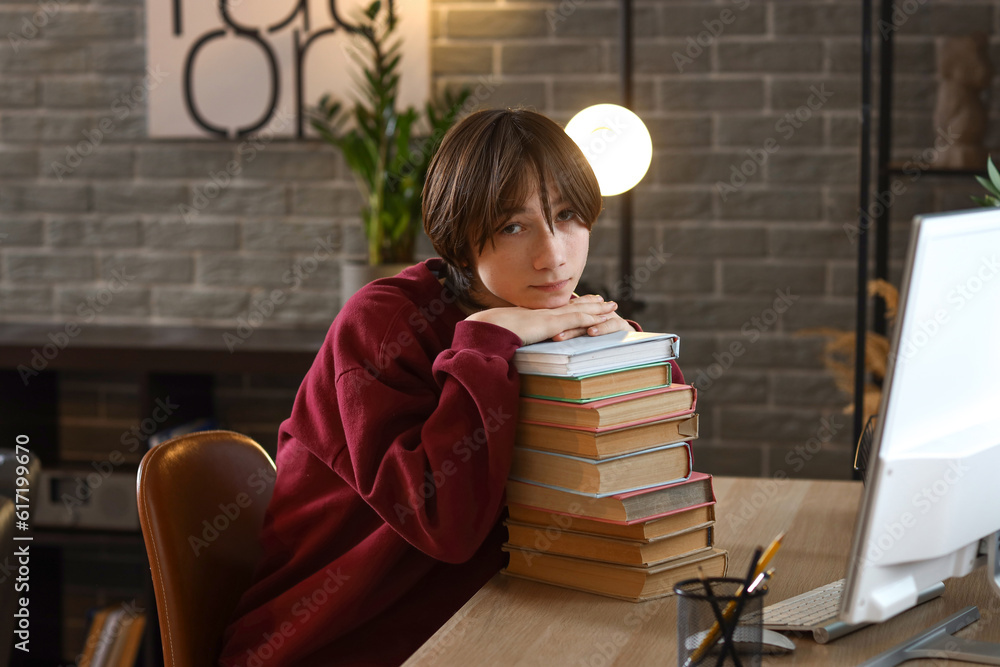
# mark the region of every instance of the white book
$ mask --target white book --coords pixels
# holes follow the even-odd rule
[[[520,373],[569,377],[576,377],[586,374],[628,368],[634,366],[676,359],[679,355],[679,336],[669,333],[620,331],[600,336],[581,336],[564,341],[547,341],[524,346],[517,350],[514,357],[514,365]]]

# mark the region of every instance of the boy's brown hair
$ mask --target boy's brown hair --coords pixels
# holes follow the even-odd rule
[[[582,151],[557,123],[539,113],[524,109],[499,109],[476,111],[449,130],[431,161],[422,194],[422,211],[424,228],[436,251],[445,261],[448,268],[448,283],[464,301],[470,302],[471,262],[509,218],[512,210],[521,206],[537,186],[547,224],[553,226],[548,190],[552,185],[590,229],[603,208],[598,182]]]

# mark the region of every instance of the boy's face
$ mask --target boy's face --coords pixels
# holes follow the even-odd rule
[[[489,307],[519,306],[533,309],[558,307],[567,304],[581,277],[588,256],[590,232],[585,223],[556,189],[549,187],[549,199],[554,225],[551,231],[546,223],[541,200],[536,187],[518,210],[514,211],[474,261],[473,295],[478,302]]]

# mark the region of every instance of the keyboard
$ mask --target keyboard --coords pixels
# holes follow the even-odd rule
[[[842,579],[774,604],[766,606],[763,610],[763,627],[779,631],[810,631],[836,619],[839,611],[841,596],[845,581]]]

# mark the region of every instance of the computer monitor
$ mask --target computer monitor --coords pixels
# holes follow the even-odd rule
[[[995,584],[996,533],[1000,530],[1000,209],[980,209],[916,217],[913,223],[876,431],[870,454],[839,618],[849,623],[881,622],[915,605],[919,592],[947,578],[966,575],[989,558]]]

